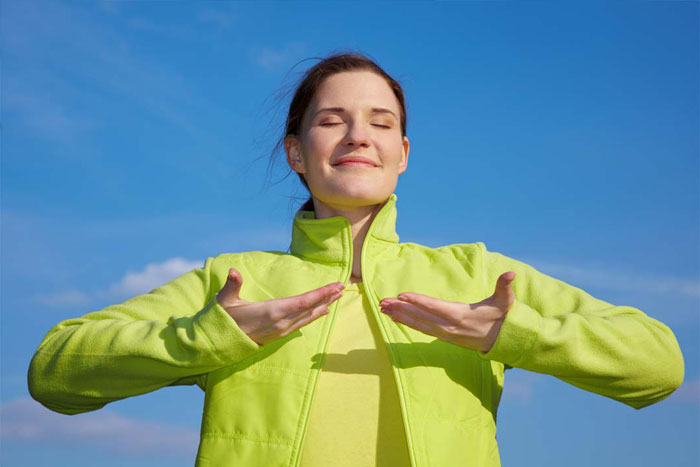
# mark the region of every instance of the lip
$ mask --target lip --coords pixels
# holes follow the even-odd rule
[[[347,157],[342,157],[331,166],[348,165],[359,165],[377,167],[376,163],[370,159],[364,157],[358,156],[345,156]]]

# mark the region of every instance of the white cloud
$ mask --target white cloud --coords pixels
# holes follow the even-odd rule
[[[173,258],[161,263],[152,263],[147,265],[143,270],[134,272],[129,272],[117,283],[110,286],[105,293],[110,296],[132,296],[146,293],[167,282],[191,270],[202,266],[204,262],[198,261],[191,261],[181,258]]]
[[[132,419],[104,409],[94,412],[70,416],[52,412],[29,398],[22,398],[3,404],[0,408],[0,418],[2,422],[0,429],[0,438],[4,442],[15,440],[22,440],[65,445],[69,443],[84,446],[89,445],[109,451],[130,455],[153,455],[175,457],[189,457],[194,459],[199,439],[198,433],[189,429]]]
[[[208,251],[211,256],[228,252],[267,250],[287,251],[291,236],[291,228],[288,224],[242,227],[231,216],[223,219],[215,213],[181,212],[164,215],[139,218],[96,218],[47,213],[38,213],[2,208],[2,222],[4,241],[13,247],[4,249],[2,262],[9,280],[30,283],[42,283],[41,287],[24,299],[48,306],[91,304],[127,297],[132,293],[145,293],[192,269],[203,266],[205,257],[191,259],[176,257],[148,264],[133,263],[136,267],[114,272],[117,279],[112,283],[87,280],[76,270],[93,256],[104,254],[117,239],[126,239],[145,246],[160,241],[164,232],[175,232],[189,239],[187,250]],[[204,231],[196,226],[214,224],[221,227]],[[75,231],[80,232],[77,244]]]
[[[122,279],[106,288],[92,293],[87,293],[76,290],[63,291],[52,295],[34,297],[36,302],[48,305],[64,305],[88,303],[95,299],[111,299],[126,298],[146,293],[193,269],[203,267],[203,261],[191,261],[183,258],[175,257],[160,263],[149,263],[141,271],[128,271]]]
[[[657,275],[641,272],[629,273],[620,271],[564,265],[537,261],[529,264],[537,264],[537,269],[546,274],[567,282],[579,283],[583,286],[592,286],[612,290],[631,292],[648,292],[660,294],[679,295],[694,298],[700,298],[700,279],[694,279]]]

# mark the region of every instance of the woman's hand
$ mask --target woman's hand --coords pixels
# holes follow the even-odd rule
[[[407,292],[399,294],[397,298],[384,298],[380,302],[383,312],[391,316],[394,321],[402,323],[425,333],[466,348],[487,352],[492,348],[507,313],[514,301],[515,296],[512,288],[515,272],[509,271],[500,275],[493,295],[475,304],[447,301],[424,295]]]
[[[260,302],[249,302],[239,297],[242,281],[242,277],[237,270],[230,268],[226,283],[217,295],[217,301],[235,321],[241,330],[257,343],[261,345],[285,336],[329,312],[328,305],[342,296],[343,284],[339,282],[333,283],[295,296],[269,300]]]

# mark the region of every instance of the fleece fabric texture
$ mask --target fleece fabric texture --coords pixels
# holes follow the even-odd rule
[[[391,368],[391,361],[371,312],[371,308],[361,282],[346,285],[338,305],[336,322],[331,334],[327,354],[320,374],[315,396],[311,408],[309,424],[301,458],[301,467],[340,467],[379,466],[408,467],[410,463],[401,416],[401,411]]]
[[[415,243],[400,243],[395,229],[397,196],[393,193],[373,218],[362,248],[361,263],[364,289],[371,314],[389,356],[411,466],[500,466],[496,436],[497,410],[504,382],[504,368],[516,367],[553,376],[575,386],[618,401],[636,409],[661,401],[679,387],[684,377],[684,361],[675,337],[670,328],[635,308],[610,304],[517,260],[486,249],[482,242],[446,245],[435,249]],[[290,252],[266,251],[227,253],[206,259],[203,265],[141,296],[56,324],[40,343],[28,370],[29,393],[47,408],[65,414],[78,414],[99,409],[112,401],[143,394],[170,385],[197,384],[206,392],[196,466],[299,466],[321,371],[328,356],[330,337],[339,316],[337,300],[330,308],[330,313],[277,340],[260,346],[248,337],[214,298],[225,283],[229,267],[235,267],[244,277],[240,297],[251,302],[297,295],[336,281],[349,283],[354,255],[350,224],[344,216],[316,219],[313,212],[300,210],[294,217]],[[476,303],[492,295],[500,273],[513,270],[515,300],[490,351],[486,354],[443,341],[392,320],[380,311],[379,300],[409,291],[452,301]]]

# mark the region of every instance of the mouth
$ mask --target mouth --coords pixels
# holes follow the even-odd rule
[[[352,166],[363,167],[377,167],[376,163],[370,159],[362,157],[354,156],[342,158],[337,162],[331,165],[334,167],[348,167]]]
[[[337,164],[335,164],[334,167],[349,167],[353,166],[362,167],[377,167],[374,164],[365,162],[355,161],[348,161]]]

